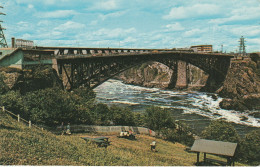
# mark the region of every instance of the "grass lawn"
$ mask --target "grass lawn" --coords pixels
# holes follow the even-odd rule
[[[0,112],[0,165],[53,165],[94,166],[177,166],[194,166],[196,161],[196,154],[186,152],[184,145],[177,143],[173,143],[145,135],[137,135],[137,140],[131,140],[115,137],[119,134],[75,134],[67,136],[56,135],[44,130],[40,130],[32,128],[31,129],[26,125],[22,123],[19,123],[8,115]],[[102,136],[108,136],[112,144],[106,148],[102,147],[98,147],[94,144],[88,143],[79,137],[86,136]],[[158,143],[156,148],[158,152],[152,152],[149,145],[154,139]],[[210,155],[206,157],[226,161],[226,159]],[[245,166],[245,164],[236,163],[236,165],[241,165]],[[203,159],[203,155],[201,153],[201,160]]]

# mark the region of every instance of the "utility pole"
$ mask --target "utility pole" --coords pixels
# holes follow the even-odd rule
[[[246,55],[245,46],[246,48],[245,43],[245,39],[242,35],[239,41],[240,45],[239,46],[239,55],[243,57],[247,56]]]
[[[3,30],[5,30],[5,28],[3,28],[1,24],[1,23],[4,21],[0,20],[0,47],[3,48],[8,48],[8,47],[5,36]],[[0,15],[7,15],[5,14],[1,12],[0,11]],[[0,8],[3,8],[1,5]]]

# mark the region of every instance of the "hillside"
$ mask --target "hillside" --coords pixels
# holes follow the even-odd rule
[[[173,143],[151,137],[150,136],[138,135],[137,140],[133,141],[116,137],[116,135],[109,134],[110,140],[113,143],[107,148],[99,148],[89,143],[88,144],[79,137],[91,134],[75,134],[71,136],[67,136],[55,135],[44,130],[31,129],[22,123],[19,123],[15,120],[1,111],[0,114],[0,165],[74,165],[109,166],[135,166],[139,165],[146,166],[192,166],[196,161],[196,154],[185,152],[185,146],[178,143]],[[158,144],[157,148],[158,152],[151,152],[148,144],[154,140],[156,140]],[[222,159],[218,157],[214,157],[214,159]],[[203,155],[201,155],[201,160],[203,159]],[[236,165],[242,165],[237,163],[236,163]],[[208,157],[213,157],[209,155]]]

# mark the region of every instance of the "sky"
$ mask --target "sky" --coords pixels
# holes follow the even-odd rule
[[[223,51],[232,52],[237,52],[239,44],[239,39],[242,35],[246,41],[246,52],[253,52],[260,51],[260,0],[2,0],[0,3],[4,8],[0,10],[7,15],[0,16],[0,20],[3,20],[2,26],[6,29],[4,33],[10,46],[12,36],[18,39],[33,40],[36,46],[64,46],[87,47],[101,47],[148,48],[182,48],[189,47],[193,45],[212,44],[215,51],[220,51],[223,44]]]

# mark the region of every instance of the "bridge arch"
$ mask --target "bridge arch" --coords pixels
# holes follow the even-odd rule
[[[178,73],[178,61],[182,60],[181,61],[189,63],[201,69],[210,75],[207,84],[213,89],[217,89],[223,82],[230,64],[230,56],[213,55],[193,53],[173,52],[163,52],[159,53],[135,54],[127,54],[112,56],[93,56],[89,57],[63,58],[57,58],[58,70],[64,81],[64,85],[67,89],[71,89],[83,86],[87,87],[94,88],[111,78],[120,73],[135,66],[139,65],[148,61],[153,61],[161,63],[167,66],[175,71],[175,74]],[[171,82],[173,88],[176,83],[176,76],[173,75]]]

